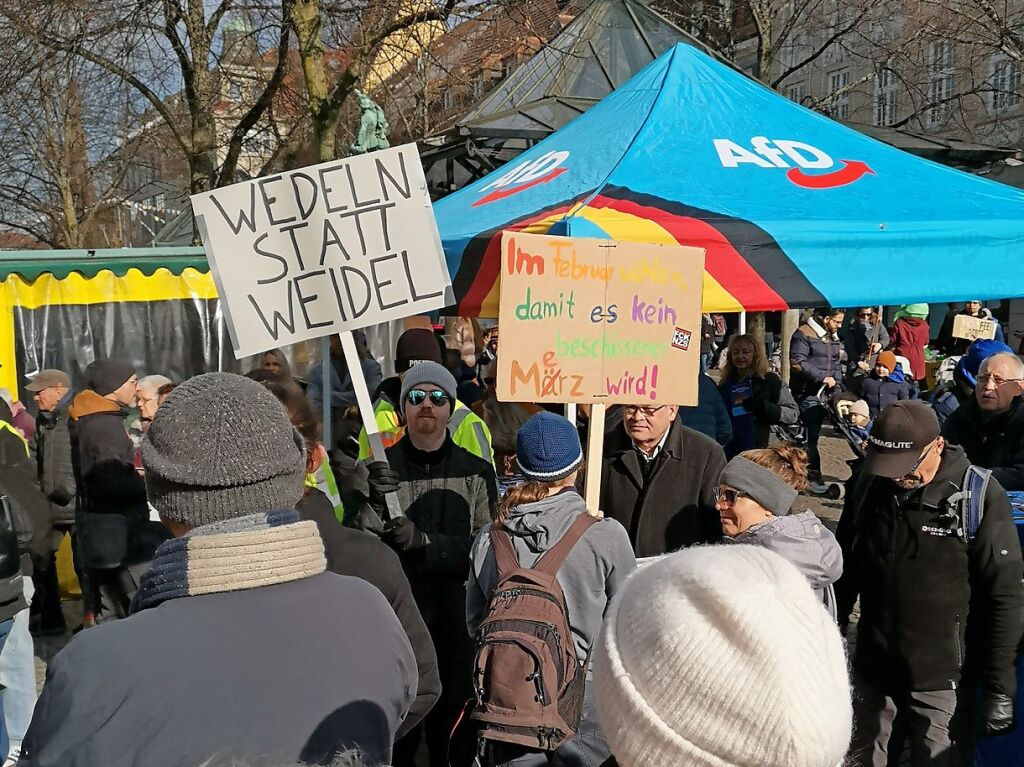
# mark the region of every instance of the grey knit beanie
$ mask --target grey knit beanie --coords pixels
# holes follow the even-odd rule
[[[262,385],[241,376],[224,373],[198,375],[177,387],[158,411],[141,447],[150,504],[165,517],[194,527],[261,512],[292,508],[302,495],[306,463],[305,444],[279,401]]]
[[[454,413],[454,403],[456,398],[457,384],[451,372],[441,365],[434,362],[422,362],[412,367],[402,378],[401,402],[400,407],[404,413],[405,399],[409,391],[425,384],[432,384],[442,390],[452,402],[452,409]]]

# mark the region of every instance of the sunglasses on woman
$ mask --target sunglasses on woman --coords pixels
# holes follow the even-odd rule
[[[714,489],[715,504],[723,502],[729,507],[735,506],[737,498],[749,496],[746,492],[730,488],[719,487]]]
[[[450,402],[450,398],[443,391],[435,390],[429,392],[419,389],[412,389],[406,394],[406,399],[412,406],[420,406],[429,398],[432,405],[436,407],[442,407]]]

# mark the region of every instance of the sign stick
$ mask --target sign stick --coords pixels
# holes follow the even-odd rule
[[[324,443],[329,454],[333,446],[332,439],[332,430],[333,420],[332,416],[333,398],[333,391],[331,381],[330,336],[324,336],[321,340],[322,384],[322,425]]]
[[[342,331],[339,335],[356,397],[359,411],[366,431],[373,461],[387,462],[386,453],[379,432],[372,403],[354,339],[351,331]],[[395,519],[404,516],[395,493],[386,493],[385,497],[390,518]]]
[[[605,425],[606,405],[601,403],[591,405],[589,424],[587,454],[587,465],[585,485],[585,498],[588,511],[593,516],[601,516],[600,503],[601,471]]]

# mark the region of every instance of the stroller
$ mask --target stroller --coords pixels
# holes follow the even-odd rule
[[[846,391],[830,394],[827,387],[823,386],[817,391],[816,398],[826,414],[826,421],[845,438],[855,456],[852,463],[862,460],[865,454],[862,438],[854,432],[854,427],[849,420],[850,414],[850,406],[860,398],[856,395]],[[841,500],[845,494],[845,483],[833,481],[826,483],[826,491],[819,496],[834,500]]]

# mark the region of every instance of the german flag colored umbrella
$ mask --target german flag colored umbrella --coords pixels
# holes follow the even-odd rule
[[[704,307],[706,311],[774,310],[823,305],[849,306],[1024,297],[1024,192],[918,158],[867,137],[789,101],[691,47],[679,44],[583,115],[501,169],[434,205],[461,315],[497,317],[500,232],[506,230],[689,245],[706,249]]]

